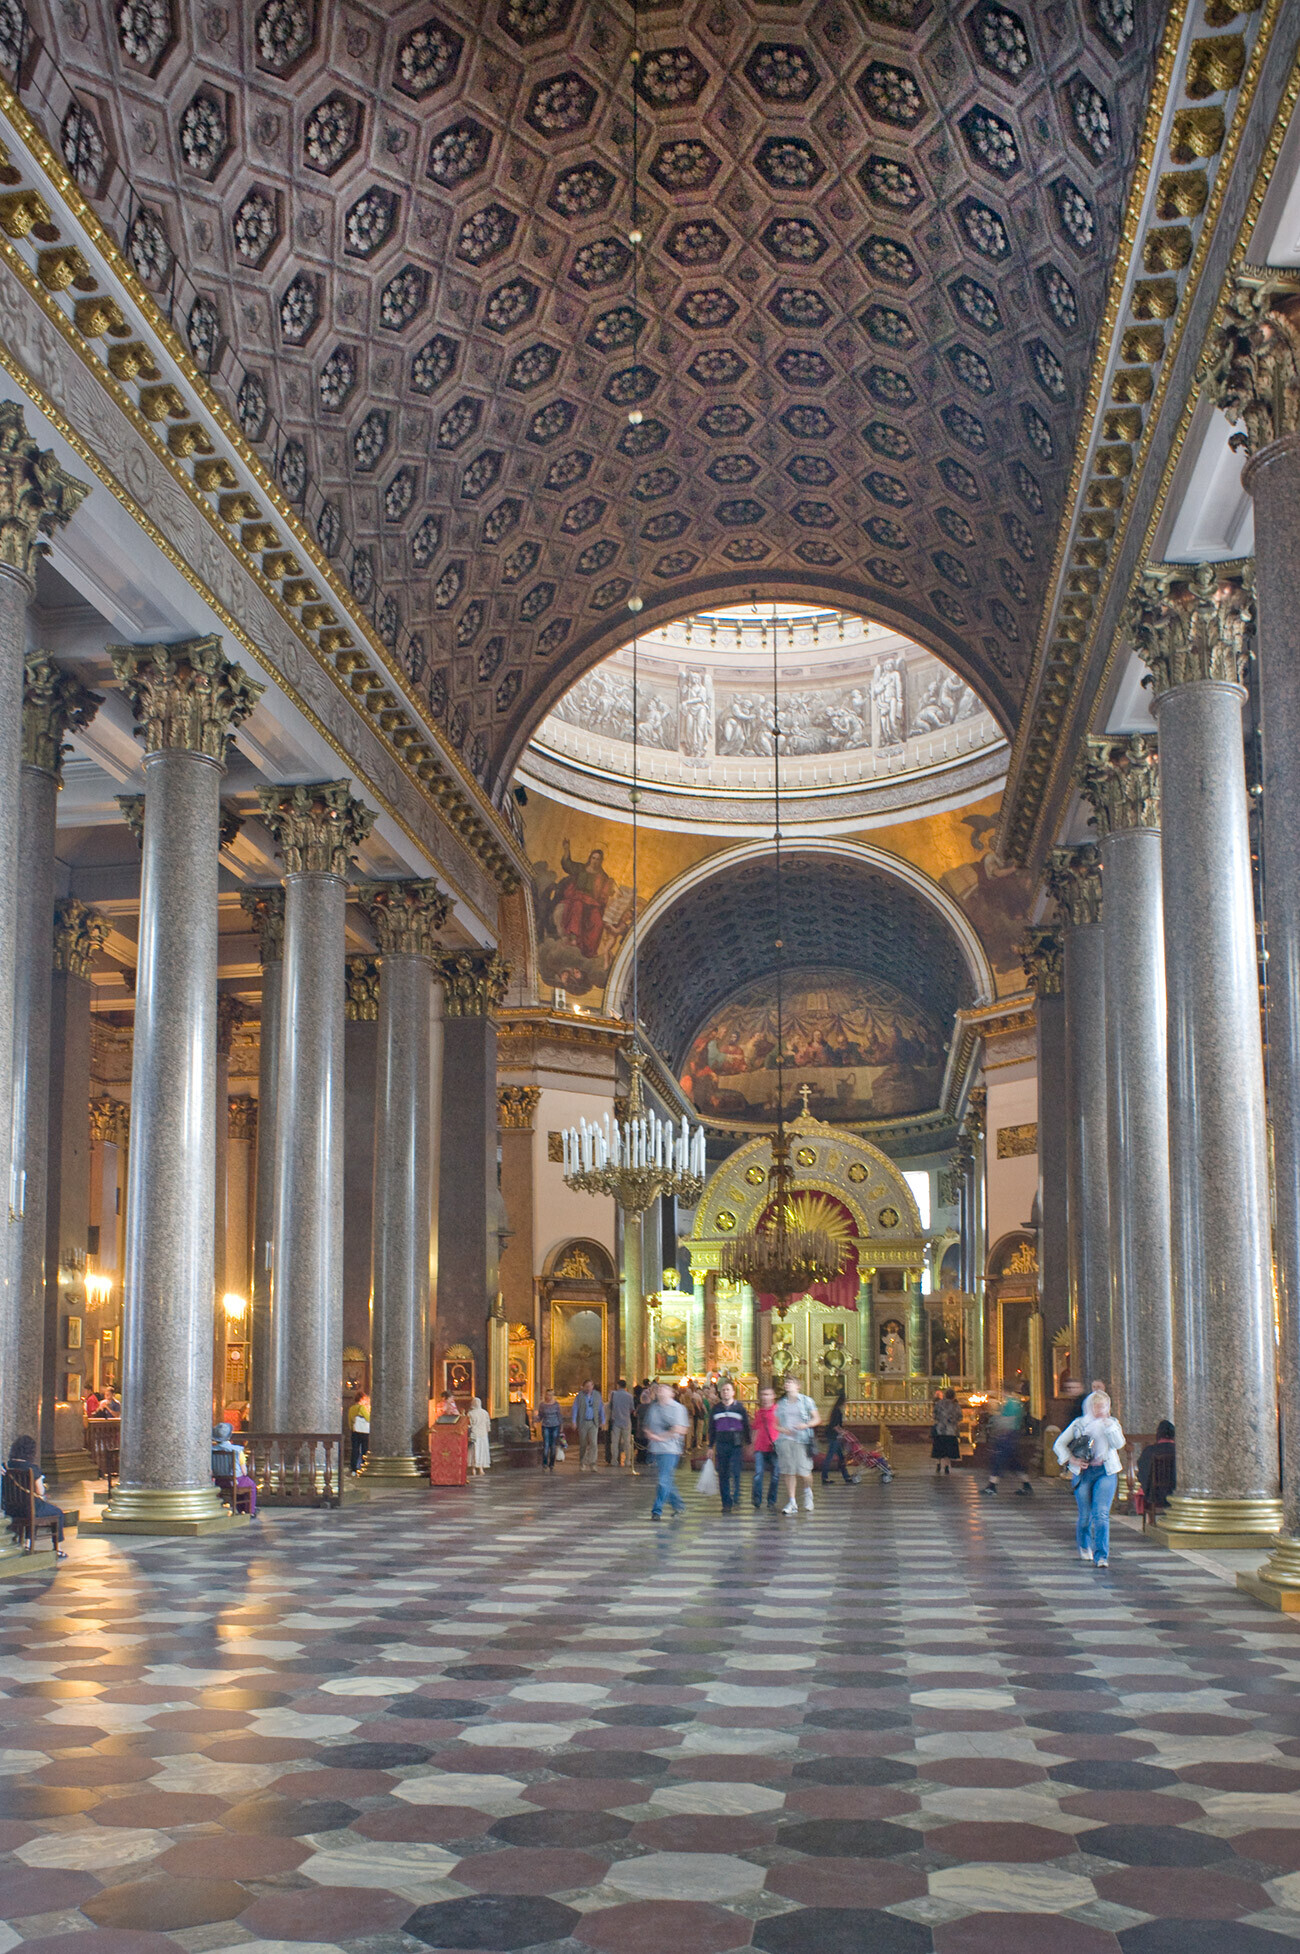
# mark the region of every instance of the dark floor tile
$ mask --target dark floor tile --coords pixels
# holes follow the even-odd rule
[[[917,1766],[892,1758],[850,1756],[813,1757],[794,1765],[792,1775],[795,1780],[830,1785],[888,1785],[912,1780],[918,1776]]]
[[[849,1907],[820,1906],[761,1920],[754,1929],[754,1945],[769,1954],[816,1954],[905,1954],[931,1954],[933,1943],[930,1926],[881,1911]]]
[[[0,1867],[0,1920],[10,1920],[64,1910],[72,1911],[100,1890],[100,1881],[89,1874],[72,1870],[31,1867],[20,1864]]]
[[[890,1907],[925,1896],[927,1888],[926,1874],[916,1868],[864,1856],[837,1858],[823,1857],[769,1868],[765,1890],[809,1908],[843,1908],[876,1909]]]
[[[607,1869],[608,1861],[574,1848],[572,1840],[564,1847],[513,1847],[479,1853],[461,1861],[450,1877],[482,1893],[506,1895],[539,1895],[573,1891],[599,1885]]]
[[[717,1954],[749,1944],[752,1928],[751,1920],[723,1908],[699,1902],[641,1901],[585,1913],[573,1931],[575,1939],[606,1954],[701,1954]]]
[[[990,1821],[964,1821],[928,1829],[924,1836],[924,1848],[957,1860],[971,1862],[1037,1863],[1068,1856],[1077,1849],[1074,1835],[1029,1823]]]
[[[1176,1786],[1179,1782],[1176,1772],[1139,1761],[1112,1761],[1105,1758],[1076,1759],[1048,1767],[1048,1776],[1053,1780],[1085,1789],[1106,1790],[1143,1790],[1166,1786]]]
[[[1197,1867],[1211,1865],[1230,1856],[1230,1841],[1180,1826],[1145,1823],[1137,1824],[1104,1825],[1080,1835],[1079,1848],[1091,1855],[1117,1860],[1126,1865],[1157,1867]]]
[[[0,1817],[42,1819],[66,1817],[90,1810],[100,1802],[101,1793],[97,1790],[50,1786],[43,1783],[17,1784],[10,1779],[0,1780]]]
[[[1121,1931],[1117,1937],[1124,1954],[1278,1954],[1279,1941],[1284,1948],[1287,1938],[1263,1928],[1238,1922],[1229,1923],[1216,1919],[1156,1919]]]
[[[1109,1931],[1075,1920],[1051,1914],[984,1912],[934,1926],[934,1954],[1117,1954],[1119,1944]]]
[[[549,1768],[566,1776],[579,1777],[608,1777],[621,1776],[635,1780],[660,1778],[667,1775],[669,1768],[668,1760],[637,1750],[598,1749],[555,1753],[545,1759]]]
[[[828,1819],[783,1824],[778,1831],[778,1843],[784,1848],[819,1857],[857,1857],[888,1858],[922,1849],[925,1840],[920,1832],[881,1820]]]
[[[572,1909],[547,1898],[479,1895],[424,1906],[410,1913],[404,1924],[404,1933],[434,1948],[509,1951],[569,1937],[582,1917]]]
[[[519,1813],[498,1819],[488,1828],[492,1837],[512,1846],[535,1848],[558,1846],[584,1848],[614,1843],[625,1839],[633,1829],[630,1821],[605,1811],[540,1810],[533,1813]]]
[[[344,1829],[359,1815],[352,1805],[333,1802],[301,1802],[282,1797],[259,1794],[226,1809],[222,1814],[220,1823],[231,1832],[291,1837]]]

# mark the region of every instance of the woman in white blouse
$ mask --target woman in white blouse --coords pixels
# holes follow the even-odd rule
[[[1104,1390],[1094,1390],[1084,1402],[1081,1415],[1062,1431],[1052,1447],[1059,1461],[1070,1472],[1077,1509],[1076,1542],[1081,1559],[1103,1569],[1108,1566],[1110,1508],[1114,1499],[1121,1467],[1119,1453],[1126,1439],[1112,1411],[1109,1397]]]

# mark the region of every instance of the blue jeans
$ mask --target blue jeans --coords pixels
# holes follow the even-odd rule
[[[1073,1488],[1077,1508],[1076,1543],[1081,1551],[1091,1550],[1096,1560],[1108,1558],[1110,1510],[1118,1487],[1118,1475],[1107,1473],[1101,1464],[1091,1464],[1075,1476]]]
[[[656,1470],[656,1494],[651,1517],[659,1517],[666,1501],[676,1512],[684,1511],[684,1503],[677,1491],[674,1479],[681,1455],[674,1450],[652,1451],[651,1457]]]
[[[776,1450],[768,1451],[755,1450],[753,1457],[754,1471],[752,1490],[753,1503],[756,1509],[762,1505],[765,1472],[768,1480],[767,1505],[775,1507],[779,1480]]]
[[[845,1483],[851,1483],[851,1477],[845,1461],[842,1432],[837,1428],[829,1434],[822,1467],[821,1476],[823,1485],[828,1484],[830,1474],[837,1466]]]
[[[722,1506],[725,1510],[739,1503],[743,1446],[738,1440],[728,1441],[720,1438],[715,1445],[715,1460]]]
[[[559,1428],[550,1426],[542,1426],[542,1467],[554,1469],[559,1432]]]

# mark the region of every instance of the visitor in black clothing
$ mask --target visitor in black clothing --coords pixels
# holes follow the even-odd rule
[[[722,1509],[729,1512],[739,1502],[743,1449],[752,1436],[747,1408],[737,1400],[733,1384],[724,1380],[719,1387],[719,1396],[709,1409],[709,1445],[718,1475]]]
[[[1169,1460],[1168,1492],[1172,1493],[1176,1488],[1175,1469],[1175,1429],[1171,1421],[1163,1420],[1157,1424],[1154,1442],[1144,1447],[1138,1456],[1136,1474],[1148,1504],[1152,1504],[1155,1463],[1159,1460]]]
[[[828,1435],[821,1476],[823,1486],[828,1484],[830,1474],[837,1464],[845,1483],[853,1483],[844,1456],[842,1432],[846,1394],[841,1388],[827,1418]]]
[[[57,1558],[66,1558],[64,1544],[63,1509],[45,1498],[45,1479],[38,1469],[36,1441],[30,1435],[19,1435],[13,1442],[6,1467],[16,1488],[21,1486],[24,1495],[29,1484],[34,1496],[34,1518],[37,1528],[54,1523],[54,1536]]]

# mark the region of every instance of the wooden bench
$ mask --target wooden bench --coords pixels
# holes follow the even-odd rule
[[[111,1495],[114,1478],[120,1474],[120,1450],[121,1420],[91,1418],[84,1421],[84,1444],[94,1463],[96,1478],[106,1477],[108,1494]]]
[[[0,1510],[17,1544],[22,1545],[26,1554],[36,1552],[36,1536],[47,1528],[50,1532],[50,1551],[58,1550],[60,1523],[66,1524],[66,1515],[52,1516],[36,1514],[37,1495],[36,1487],[38,1475],[31,1466],[4,1466],[0,1476]]]

